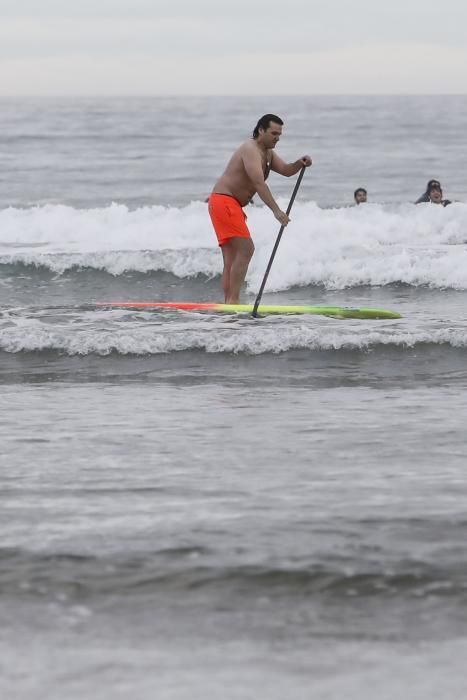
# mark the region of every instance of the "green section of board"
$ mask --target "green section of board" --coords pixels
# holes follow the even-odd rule
[[[265,305],[258,306],[258,315],[281,314],[303,314],[322,315],[342,319],[397,319],[402,317],[399,313],[387,310],[370,308],[357,308],[337,307],[290,305],[285,306]],[[230,313],[251,313],[253,310],[253,305],[237,305],[217,304],[215,310]]]

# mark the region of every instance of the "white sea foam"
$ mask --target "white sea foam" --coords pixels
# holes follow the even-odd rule
[[[0,330],[0,349],[9,353],[47,351],[57,351],[71,356],[95,354],[104,356],[114,352],[123,355],[154,355],[177,352],[199,350],[211,353],[234,353],[256,355],[267,353],[279,353],[294,350],[325,351],[355,350],[365,351],[390,345],[406,349],[426,344],[437,345],[448,345],[454,348],[467,348],[467,331],[463,328],[411,329],[397,321],[385,322],[381,324],[347,321],[345,325],[328,319],[308,324],[296,319],[294,323],[282,323],[277,319],[269,325],[252,323],[247,325],[221,323],[214,325],[209,321],[201,319],[193,325],[169,323],[167,330],[158,325],[156,331],[153,324],[126,324],[127,328],[92,329],[78,324],[72,328],[55,324],[48,326],[31,319],[23,319],[16,323]]]
[[[312,202],[297,202],[292,213],[292,222],[285,231],[268,282],[269,291],[284,290],[294,286],[317,284],[336,289],[360,285],[383,285],[398,282],[442,288],[467,289],[467,203],[455,203],[445,209],[430,204],[389,207],[373,204],[358,207],[322,209]],[[194,202],[183,208],[152,206],[131,211],[125,206],[116,204],[103,209],[80,210],[58,204],[19,210],[11,208],[0,211],[0,263],[44,266],[59,274],[75,267],[102,269],[116,276],[128,271],[168,271],[181,278],[203,275],[214,276],[221,272],[221,258],[204,202]],[[256,206],[247,208],[248,221],[257,248],[247,279],[250,292],[258,291],[279,227],[268,208]]]

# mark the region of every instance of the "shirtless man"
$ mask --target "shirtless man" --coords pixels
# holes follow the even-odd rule
[[[254,245],[246,223],[247,218],[242,208],[248,203],[256,192],[262,200],[272,211],[276,219],[285,227],[289,222],[289,217],[279,207],[265,181],[271,170],[289,178],[313,162],[307,154],[293,163],[286,163],[273,151],[282,134],[283,121],[275,115],[265,114],[258,122],[253,132],[253,138],[240,146],[233,154],[224,172],[215,184],[208,201],[209,212],[222,252],[224,265],[223,274],[223,287],[226,304],[238,304],[242,285],[245,279],[249,263],[254,252]]]

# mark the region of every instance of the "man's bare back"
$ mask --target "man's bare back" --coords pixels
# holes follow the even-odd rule
[[[234,153],[228,163],[224,172],[215,184],[213,190],[214,193],[230,195],[239,201],[243,207],[248,204],[257,191],[255,186],[248,173],[245,166],[245,157],[248,161],[252,159],[259,161],[262,170],[264,181],[267,179],[271,168],[272,154],[272,149],[260,150],[255,141],[251,140],[242,144]]]

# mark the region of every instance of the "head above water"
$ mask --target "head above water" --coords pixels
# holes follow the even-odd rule
[[[269,130],[271,130],[272,126],[281,127],[285,124],[282,119],[275,114],[263,114],[260,120],[259,118],[257,124],[253,130],[253,138],[256,139],[263,133]],[[282,133],[282,129],[280,129],[280,133]]]
[[[433,187],[437,188],[441,190],[441,186],[440,181],[435,179],[432,179],[428,181],[426,188],[426,194],[430,194],[429,193]]]
[[[362,188],[357,188],[354,193],[354,199],[357,204],[367,202],[367,193],[366,189]]]
[[[437,184],[432,184],[432,185],[429,190],[428,194],[429,194],[430,201],[436,203],[441,203],[443,195],[441,187]]]

